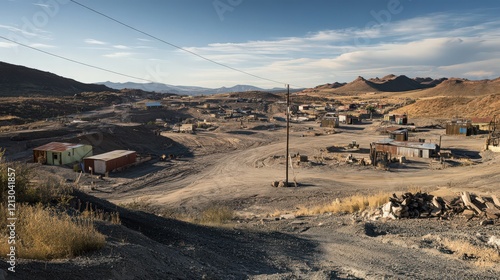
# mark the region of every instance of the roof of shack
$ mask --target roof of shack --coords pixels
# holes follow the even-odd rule
[[[35,148],[32,150],[39,150],[55,152],[62,152],[76,148],[86,146],[83,144],[63,143],[61,142],[51,142],[49,143]]]
[[[124,150],[115,150],[113,151],[97,155],[91,156],[84,159],[100,160],[107,161],[122,157],[128,155],[136,153],[136,151]]]

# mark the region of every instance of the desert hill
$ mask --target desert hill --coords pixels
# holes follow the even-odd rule
[[[500,93],[500,78],[492,80],[471,80],[456,78],[451,78],[444,81],[438,85],[432,88],[424,90],[417,95],[420,97],[451,96],[470,96],[482,96],[484,95]]]
[[[413,117],[446,118],[460,117],[461,118],[486,117],[494,116],[495,114],[500,115],[500,93],[477,97],[439,97],[419,100],[413,104],[406,106],[392,112],[395,113],[407,113]]]
[[[370,92],[401,92],[424,89],[430,88],[435,86],[447,79],[444,78],[436,80],[429,78],[420,78],[412,79],[404,75],[397,76],[392,74],[379,78],[374,78],[366,79],[360,76],[350,83],[340,83],[336,82],[332,84],[319,85],[313,89],[306,90],[303,92],[320,91],[326,93],[332,93],[342,95],[351,95],[364,94]]]
[[[55,74],[17,65],[0,62],[0,96],[6,97],[11,96],[43,95],[48,96],[65,96],[72,95],[83,92],[91,92],[116,91],[103,85],[81,83],[71,79],[62,77]]]
[[[416,92],[411,93],[411,97],[415,99],[415,103],[396,110],[395,113],[407,112],[412,115],[418,117],[444,117],[448,118],[455,117],[462,117],[466,118],[479,117],[490,117],[496,114],[500,114],[500,78],[489,80],[479,80],[475,81],[471,80],[455,78],[451,78],[444,81],[435,87]]]

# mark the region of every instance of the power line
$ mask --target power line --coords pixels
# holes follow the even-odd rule
[[[84,8],[115,22],[126,27],[144,35],[159,41],[170,46],[178,49],[205,60],[215,64],[246,75],[254,77],[259,79],[264,80],[284,85],[289,83],[286,83],[267,78],[257,75],[248,72],[225,64],[221,63],[189,50],[181,47],[175,44],[169,42],[151,34],[141,30],[123,22],[105,14],[85,5],[78,2],[79,1],[71,0],[70,1]],[[297,86],[295,87],[302,88]]]
[[[156,83],[155,81],[150,80],[126,74],[125,74],[111,70],[97,66],[96,66],[82,62],[72,59],[59,55],[39,49],[25,44],[20,43],[2,36],[0,36],[0,38],[18,45],[37,51],[45,54],[65,60],[92,68],[107,72],[126,77],[135,79],[149,82]]]

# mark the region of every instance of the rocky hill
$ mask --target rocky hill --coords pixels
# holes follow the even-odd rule
[[[416,90],[427,89],[435,86],[446,80],[446,78],[438,79],[437,80],[430,78],[418,78],[412,79],[404,75],[398,76],[391,74],[381,78],[375,77],[377,78],[366,79],[360,76],[350,83],[340,83],[336,82],[332,84],[319,85],[313,89],[306,90],[303,92],[319,91],[343,95],[354,95],[375,92],[375,93],[382,92],[402,92]]]
[[[0,97],[37,95],[48,96],[68,96],[83,92],[92,92],[115,91],[103,85],[81,83],[72,79],[62,77],[55,74],[17,65],[0,62]]]
[[[413,117],[447,118],[459,117],[462,118],[485,117],[490,117],[494,115],[500,115],[500,93],[498,94],[492,94],[479,97],[449,97],[451,96],[424,99],[418,100],[413,104],[400,108],[392,113],[407,113]]]
[[[438,85],[432,88],[425,90],[418,94],[419,97],[424,97],[447,96],[453,97],[476,96],[481,96],[500,93],[500,78],[492,80],[471,80],[456,78],[451,78],[444,81]]]

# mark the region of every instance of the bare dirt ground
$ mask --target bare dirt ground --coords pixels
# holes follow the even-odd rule
[[[19,265],[19,274],[9,275],[10,279],[293,279],[498,279],[500,272],[498,265],[478,265],[474,256],[456,254],[441,242],[447,238],[486,246],[486,241],[493,236],[500,237],[499,223],[482,226],[479,219],[468,220],[459,216],[449,220],[430,219],[373,221],[349,214],[337,215],[328,214],[298,217],[292,216],[274,217],[273,213],[293,213],[298,207],[319,205],[354,194],[392,193],[417,188],[442,194],[453,194],[465,190],[480,194],[500,194],[499,155],[481,151],[485,140],[483,135],[468,137],[443,136],[444,129],[425,128],[409,137],[432,139],[436,144],[441,137],[441,147],[460,155],[465,159],[450,160],[443,165],[426,159],[411,159],[405,164],[392,164],[388,170],[348,163],[344,160],[349,154],[359,159],[368,157],[369,142],[386,137],[377,133],[380,121],[366,121],[361,125],[343,126],[332,133],[312,121],[291,126],[290,153],[308,156],[309,162],[295,163],[290,172],[290,181],[295,180],[300,184],[297,188],[272,188],[270,182],[285,179],[285,135],[284,123],[253,122],[249,123],[225,122],[213,131],[199,131],[194,134],[180,134],[163,132],[161,136],[151,134],[144,128],[101,121],[100,128],[108,133],[102,144],[110,146],[128,143],[147,152],[183,155],[179,158],[163,162],[154,157],[151,161],[111,175],[103,180],[85,175],[80,182],[81,192],[78,197],[108,211],[118,211],[122,220],[122,226],[101,223],[98,229],[108,235],[107,247],[101,251],[69,260],[43,262],[24,260]],[[145,201],[158,209],[191,213],[215,204],[228,206],[237,213],[232,222],[221,228],[195,225],[117,206],[135,201]],[[32,139],[12,142],[13,132],[3,133],[2,145],[15,148],[10,157],[29,159],[31,146],[38,143]],[[57,174],[71,181],[77,176],[70,168],[42,166],[44,172]],[[95,131],[75,123],[73,132],[67,135],[42,139],[74,139]],[[360,150],[343,149],[353,140],[360,144]]]

